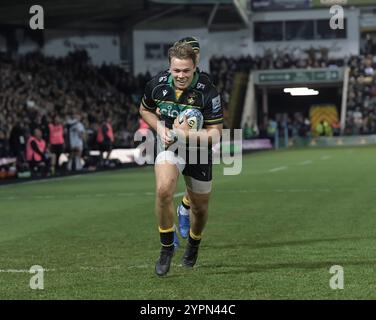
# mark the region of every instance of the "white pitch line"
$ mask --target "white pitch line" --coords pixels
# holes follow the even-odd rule
[[[28,269],[0,269],[0,273],[30,273],[30,270]],[[56,271],[55,269],[43,269],[43,272],[47,272]]]
[[[75,179],[80,178],[85,174],[74,174],[76,175],[57,177],[49,177],[41,179],[29,181],[19,182],[19,184],[26,185],[38,184],[50,182],[65,180],[70,179]],[[3,187],[12,186],[17,186],[17,184],[8,184]]]
[[[310,160],[305,160],[307,161],[304,161],[298,164],[301,165],[307,165],[312,163],[314,161]]]
[[[332,158],[332,156],[326,155],[323,156],[319,159],[323,160],[327,160]]]
[[[216,193],[268,193],[273,192],[277,193],[300,192],[311,192],[309,193],[316,192],[333,192],[329,189],[280,189],[266,190],[244,189],[238,189],[236,190],[217,190]],[[73,196],[77,199],[97,198],[102,198],[105,196],[102,194],[77,194]],[[39,196],[27,197],[27,199],[69,199],[68,196],[61,197],[57,196],[45,195],[47,196]],[[112,194],[108,194],[109,198],[130,196],[141,195],[134,193],[116,193]],[[0,197],[0,200],[8,200],[10,201],[20,199],[20,198],[24,199],[26,197],[20,196],[18,197],[10,196],[8,197]],[[174,194],[174,199],[184,195],[184,192]],[[155,193],[150,192],[142,193],[142,194],[148,196],[155,196]],[[376,191],[376,188],[373,188],[372,191]],[[348,190],[353,190],[352,188]]]
[[[176,198],[184,195],[186,193],[184,192],[179,192],[181,193],[176,193],[174,196],[174,198]]]
[[[76,194],[71,196],[71,197],[78,198],[103,198],[110,197],[108,198],[118,197],[133,196],[137,195],[136,193],[132,192],[128,193],[122,193],[104,194],[100,193],[94,194]],[[69,198],[68,196],[64,196],[56,194],[57,195],[38,195],[23,197],[25,196],[9,196],[1,197],[0,195],[0,200],[16,200],[22,198],[47,200],[50,199],[64,199]],[[182,192],[174,194],[174,198],[176,198],[184,195],[185,193],[186,192]],[[141,194],[148,196],[153,196],[156,194],[153,192],[146,192]]]
[[[274,168],[269,170],[269,172],[276,172],[284,170],[285,170],[288,168],[285,166],[281,167]]]

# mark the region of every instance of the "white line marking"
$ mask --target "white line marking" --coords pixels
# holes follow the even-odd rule
[[[288,168],[285,166],[281,167],[274,168],[269,170],[269,172],[275,172],[285,170]]]
[[[307,161],[304,161],[298,164],[301,165],[307,165],[312,163],[314,161],[310,160],[305,160]]]
[[[0,269],[0,273],[30,273],[30,270],[28,269]],[[43,269],[44,272],[47,272],[56,271],[56,269]]]
[[[151,267],[151,265],[145,264],[143,265],[133,266],[129,266],[126,268],[131,269],[136,269],[147,268]]]
[[[186,193],[184,192],[179,192],[181,193],[176,193],[174,196],[174,198],[176,198],[184,195]]]
[[[327,160],[332,158],[332,156],[326,155],[323,156],[319,159],[323,160]]]
[[[50,177],[42,179],[34,180],[30,181],[20,182],[16,184],[13,184],[5,185],[5,187],[8,186],[16,186],[17,184],[28,185],[44,183],[63,180],[69,179],[73,179],[80,178],[87,174],[74,174],[76,175],[57,177]]]
[[[155,196],[154,192],[135,193],[133,192],[127,193],[123,192],[125,193],[112,193],[106,194],[102,193],[92,194],[84,194],[66,195],[62,195],[58,194],[54,195],[42,195],[20,196],[11,196],[1,197],[0,195],[0,200],[8,200],[10,201],[20,199],[39,199],[43,200],[56,199],[79,198],[85,199],[86,198],[103,198],[126,197],[140,195],[151,196]],[[176,198],[184,195],[185,193],[186,192],[182,192],[174,194],[174,198]]]
[[[116,270],[120,270],[121,268],[122,267],[118,265],[116,266],[80,266],[80,270],[93,271],[108,270],[112,270],[112,269]]]

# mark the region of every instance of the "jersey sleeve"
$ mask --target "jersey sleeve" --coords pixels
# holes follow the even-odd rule
[[[153,98],[152,97],[153,85],[152,81],[149,81],[146,85],[143,97],[141,101],[142,104],[146,109],[155,110],[157,106]]]
[[[203,112],[204,121],[204,125],[214,125],[223,123],[223,112],[220,94],[218,92],[213,86],[207,95],[204,108],[202,114]]]

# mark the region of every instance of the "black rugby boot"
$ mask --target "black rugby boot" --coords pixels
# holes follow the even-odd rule
[[[193,245],[189,242],[187,242],[186,250],[185,251],[183,256],[182,265],[185,267],[193,267],[195,264],[197,260],[198,254],[199,245]]]
[[[170,246],[172,247],[162,247],[161,251],[160,252],[160,256],[155,266],[155,271],[156,275],[160,276],[164,276],[165,275],[169,272],[170,266],[174,252],[174,246]]]

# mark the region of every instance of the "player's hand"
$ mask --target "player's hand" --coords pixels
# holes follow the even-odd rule
[[[161,124],[158,124],[157,130],[157,134],[160,136],[162,143],[168,146],[169,145],[173,143],[174,141],[173,137],[170,131],[171,130],[167,128]]]
[[[177,117],[174,122],[173,127],[174,132],[178,139],[178,141],[186,141],[189,135],[189,130],[190,128],[188,124],[187,118],[188,117],[184,116],[184,121],[181,123],[180,124]]]
[[[155,112],[156,112],[156,113],[160,118],[161,115],[160,108],[157,108]]]
[[[174,131],[179,132],[177,131],[182,131],[186,137],[189,133],[189,130],[190,128],[188,124],[187,118],[188,117],[184,116],[184,121],[181,123],[179,123],[178,118],[178,116],[175,120],[173,124]]]

